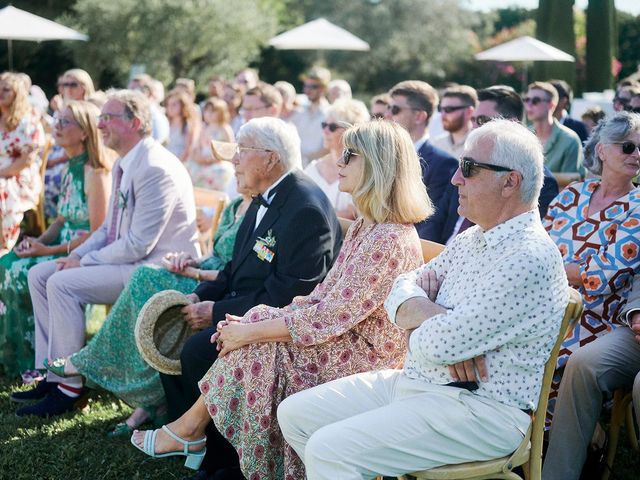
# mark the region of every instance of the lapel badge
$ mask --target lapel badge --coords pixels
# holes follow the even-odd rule
[[[276,254],[268,247],[272,248],[276,245],[276,240],[272,233],[272,229],[268,229],[266,237],[258,237],[254,246],[252,250],[257,253],[258,258],[262,261],[266,261],[271,263]]]

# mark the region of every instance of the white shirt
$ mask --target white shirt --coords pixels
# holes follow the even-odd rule
[[[309,104],[291,116],[290,120],[297,130],[301,140],[301,149],[303,164],[303,168],[308,164],[310,160],[308,156],[322,149],[324,145],[321,123],[324,121],[329,105],[326,99],[322,98],[317,105]]]
[[[459,143],[454,143],[453,138],[449,132],[435,138],[432,142],[433,145],[440,149],[445,151],[450,154],[457,159],[460,157],[464,149],[464,143],[468,135],[463,138]]]
[[[121,158],[119,164],[123,171],[123,172],[120,184],[120,191],[126,195],[127,193],[123,188],[128,184],[131,173],[132,163],[136,157],[141,147],[145,140],[154,141],[151,137],[145,137],[138,142],[133,148],[126,153],[124,157]]]
[[[313,160],[303,171],[316,183],[329,199],[335,210],[342,210],[353,204],[353,201],[351,195],[345,192],[341,192],[339,189],[339,181],[337,180],[332,183],[328,183],[326,179],[322,175],[317,167],[318,160]]]
[[[429,138],[429,132],[425,130],[425,133],[421,138],[414,142],[414,147],[417,153],[427,141]]]
[[[486,231],[475,225],[459,235],[443,253],[415,271],[402,275],[396,280],[385,305],[390,319],[395,322],[396,311],[403,302],[414,297],[428,297],[415,281],[423,271],[433,269],[443,280],[435,302],[449,311],[427,319],[410,337],[410,349],[405,358],[404,371],[407,376],[437,384],[447,384],[455,381],[449,374],[448,365],[485,354],[489,380],[482,382],[474,393],[523,409],[535,409],[546,360],[557,337],[568,298],[568,283],[559,251],[542,226],[536,210],[522,214]]]
[[[290,172],[288,171],[272,184],[262,195],[265,200],[270,204],[274,201],[273,200],[277,194],[275,191],[273,198],[269,198],[269,193],[278,185],[279,185]],[[261,205],[258,210],[256,214],[256,222],[254,227],[254,231],[258,227],[262,219],[267,212],[267,208]]]

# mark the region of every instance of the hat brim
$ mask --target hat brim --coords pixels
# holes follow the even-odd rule
[[[231,161],[235,155],[237,147],[237,143],[231,142],[226,142],[211,140],[211,146],[213,157],[219,161]]]
[[[165,290],[155,294],[145,303],[138,316],[134,330],[137,347],[142,357],[151,367],[160,372],[170,375],[181,375],[181,366],[179,356],[183,346],[187,339],[195,333],[184,320],[180,310],[191,303],[184,293],[174,290]],[[168,347],[164,345],[162,352],[158,345],[168,342]]]

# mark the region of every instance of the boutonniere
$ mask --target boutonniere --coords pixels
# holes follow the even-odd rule
[[[254,246],[253,251],[257,253],[258,258],[262,261],[268,261],[270,264],[275,256],[275,254],[271,248],[275,247],[276,242],[276,238],[272,235],[272,230],[270,229],[265,237],[258,237]]]
[[[118,205],[119,209],[123,211],[127,209],[128,201],[128,192],[124,193],[126,192],[119,191],[119,201]]]

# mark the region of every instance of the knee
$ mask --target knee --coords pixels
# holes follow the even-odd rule
[[[27,273],[27,279],[29,288],[33,290],[33,289],[43,287],[46,285],[47,281],[51,275],[50,271],[49,262],[45,262],[43,263],[37,264],[30,268]]]
[[[305,446],[304,455],[304,462],[307,472],[316,472],[324,470],[322,464],[339,463],[338,452],[345,451],[340,445],[340,436],[330,424],[319,429],[311,435]]]
[[[278,406],[277,411],[277,418],[280,429],[285,439],[288,443],[294,432],[297,424],[297,414],[299,410],[295,405],[295,399],[292,398],[296,395],[285,398]]]
[[[215,348],[210,342],[210,338],[213,333],[213,329],[207,329],[190,337],[184,345],[180,355],[182,371],[195,373],[205,368],[200,377],[204,374],[216,357],[215,352]]]

